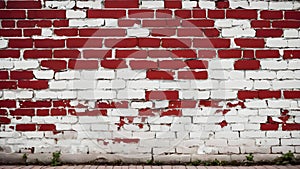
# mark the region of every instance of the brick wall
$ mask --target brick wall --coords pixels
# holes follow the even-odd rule
[[[16,1],[0,1],[0,16],[1,20],[0,37],[0,152],[5,153],[49,153],[60,150],[63,154],[84,154],[91,153],[147,156],[151,158],[160,155],[181,155],[185,157],[201,154],[211,155],[220,154],[245,154],[249,153],[268,154],[278,154],[289,151],[300,154],[300,59],[300,45],[299,32],[300,22],[299,1],[276,2],[252,1],[199,1],[180,1],[176,0],[152,1],[125,0],[87,1]]]

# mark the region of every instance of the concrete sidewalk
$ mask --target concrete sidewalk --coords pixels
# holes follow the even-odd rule
[[[10,165],[12,166],[0,166],[0,169],[55,169],[105,169],[300,169],[300,165],[296,165],[292,166],[293,165],[281,166],[270,165],[256,166],[177,166],[168,165],[156,166],[145,166],[139,165],[119,166],[104,166],[90,165],[86,165],[66,166],[68,165],[52,167],[50,166],[36,166],[32,165],[24,166],[15,165],[17,166]]]

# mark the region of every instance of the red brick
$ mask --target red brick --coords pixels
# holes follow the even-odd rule
[[[0,100],[0,107],[5,108],[16,108],[16,100]]]
[[[51,107],[52,103],[51,105],[51,101],[20,101],[19,104],[21,108],[40,108],[47,107]]]
[[[2,20],[1,23],[2,28],[14,28],[15,26],[15,21],[13,20]]]
[[[24,71],[11,71],[10,74],[10,79],[16,80],[23,79],[32,79],[34,78],[33,71],[28,71],[22,70]]]
[[[176,29],[174,28],[154,28],[153,30],[152,28],[150,34],[153,36],[158,36],[167,37],[174,36],[176,33]]]
[[[158,68],[157,62],[145,60],[132,60],[131,59],[130,64],[131,69],[135,70],[138,69],[154,69]]]
[[[128,10],[128,18],[154,18],[154,10],[144,10],[138,9],[140,10]]]
[[[40,9],[42,7],[41,2],[42,1],[7,1],[7,5],[6,8],[11,9]]]
[[[206,10],[204,9],[194,9],[193,8],[192,13],[193,18],[206,18]]]
[[[9,118],[5,117],[0,117],[0,125],[3,124],[10,124],[11,122],[11,120]]]
[[[279,124],[277,123],[263,123],[261,124],[260,125],[260,130],[264,131],[273,130],[278,130],[279,126]]]
[[[67,113],[66,109],[51,109],[50,111],[50,115],[53,116],[65,116]]]
[[[16,89],[17,87],[17,82],[15,81],[0,81],[0,89]]]
[[[131,20],[123,19],[125,20],[118,19],[118,26],[121,27],[131,27],[135,25],[135,24],[140,25],[141,23],[141,21],[139,20],[133,19],[135,20]]]
[[[35,114],[35,113],[34,109],[18,109],[14,110],[10,110],[10,115],[15,116],[34,116]]]
[[[223,106],[219,106],[220,101],[216,100],[200,100],[199,105],[197,106],[202,107],[211,107],[216,108],[220,108]]]
[[[0,50],[0,58],[19,58],[20,56],[20,51],[18,50]]]
[[[61,48],[65,47],[65,40],[59,39],[60,40],[52,39],[35,39],[35,47],[40,48]]]
[[[175,10],[175,16],[179,18],[191,18],[192,16],[192,14],[191,10]]]
[[[8,45],[9,47],[14,48],[32,48],[33,46],[33,40],[31,39],[10,39]]]
[[[0,1],[0,9],[4,9],[5,7],[5,1]]]
[[[127,48],[136,47],[138,43],[137,39],[135,38],[127,38],[123,39],[105,39],[105,46],[108,47],[116,47]]]
[[[218,0],[220,1],[215,1],[216,8],[223,9],[229,8],[229,1],[227,0]]]
[[[198,58],[212,58],[216,57],[216,51],[212,50],[198,50]]]
[[[256,31],[256,37],[281,37],[283,34],[283,30],[279,29],[259,29],[257,30]]]
[[[36,114],[36,116],[49,116],[49,109],[37,109]]]
[[[260,18],[263,19],[282,19],[283,17],[283,11],[278,11],[280,10],[274,11],[268,10],[264,10],[260,12]]]
[[[173,80],[174,78],[174,72],[170,71],[164,71],[152,70],[148,70],[147,73],[146,77],[149,79],[154,80]]]
[[[200,60],[189,60],[185,61],[185,62],[190,69],[207,69],[208,67],[208,61]]]
[[[66,69],[67,62],[64,60],[42,60],[41,62],[41,66],[45,68],[47,68],[55,70],[59,70]]]
[[[41,89],[47,89],[48,87],[48,81],[46,80],[33,80],[31,81],[28,80],[24,81],[19,81],[18,83],[18,87],[21,88],[29,88],[38,90]]]
[[[299,21],[291,20],[286,20],[282,21],[273,21],[272,23],[272,27],[277,28],[298,28],[300,27],[300,23]]]
[[[0,71],[0,79],[8,79],[9,78],[8,71]]]
[[[70,38],[69,40],[68,38],[66,44],[68,48],[100,48],[102,47],[102,43],[103,39],[99,38]]]
[[[180,0],[164,0],[164,8],[182,8],[182,1]]]
[[[238,38],[234,39],[234,41],[236,45],[241,47],[244,48],[263,48],[265,47],[265,43],[264,39],[251,39],[241,38]]]
[[[206,19],[207,20],[202,19],[204,20],[198,20],[194,19],[192,20],[182,20],[182,26],[185,27],[213,27],[214,25],[214,20],[210,20]]]
[[[138,38],[138,46],[141,47],[154,47],[152,48],[158,47],[160,46],[160,42],[161,40],[157,38]]]
[[[98,60],[69,60],[68,68],[73,69],[98,69]]]
[[[8,113],[6,109],[0,109],[0,115],[8,115]]]
[[[92,50],[83,50],[83,57],[86,58],[101,58],[99,59],[111,58],[112,56],[112,51],[110,50],[94,50],[90,49]]]
[[[51,102],[53,103],[53,107],[72,107],[70,104],[70,100],[59,100]]]
[[[253,59],[254,57],[254,51],[252,50],[243,50],[243,58]],[[257,49],[257,51],[258,51],[258,50]]]
[[[38,59],[39,58],[51,58],[52,56],[52,51],[50,50],[28,50],[24,51],[24,56],[23,54],[24,59],[34,58]]]
[[[69,20],[54,20],[53,22],[53,26],[56,27],[68,27],[69,25]]]
[[[279,58],[280,56],[279,50],[256,50],[255,55],[256,58]]]
[[[22,27],[20,28],[29,27],[50,27],[52,26],[52,22],[48,20],[21,20],[17,21],[17,27]]]
[[[16,124],[16,131],[35,131],[36,129],[36,124]]]
[[[243,100],[247,99],[251,99],[258,98],[259,94],[259,92],[257,91],[238,91],[238,99]]]
[[[178,28],[177,31],[177,35],[180,36],[195,36],[200,37],[204,36],[203,30],[198,28]]]
[[[210,29],[205,29],[201,30],[203,31],[205,36],[210,37],[218,37],[220,33],[218,29],[214,28]]]
[[[52,10],[28,10],[27,13],[29,19],[35,19],[39,18],[48,19],[62,19],[66,18],[66,10],[56,10],[50,9]]]
[[[161,112],[161,117],[166,116],[182,116],[182,114],[181,110],[177,110],[173,109],[175,110],[168,110]]]
[[[251,23],[251,27],[254,28],[259,28],[270,27],[271,25],[270,21],[266,20],[252,20]]]
[[[102,60],[101,62],[101,66],[104,68],[112,69],[116,69],[127,68],[128,67],[125,60]]]
[[[168,108],[195,108],[197,103],[197,101],[193,100],[182,100],[178,101],[169,101],[169,105]]]
[[[290,124],[286,123],[288,124],[282,124],[282,130],[285,131],[300,130],[300,123],[294,123]]]
[[[81,28],[83,29],[79,29],[79,36],[83,36],[87,37],[85,36],[92,37],[106,37],[115,36],[122,37],[126,35],[125,29],[116,28],[112,29],[112,28],[107,29],[103,28]]]
[[[156,12],[156,18],[172,18],[173,16],[172,17],[173,11],[169,9],[157,9]]]
[[[278,99],[281,98],[281,91],[275,91],[263,90],[259,90],[258,93],[258,97],[259,99],[274,98]]]
[[[157,112],[151,109],[147,108],[145,109],[139,109],[139,116],[155,116],[154,112]]]
[[[227,10],[226,13],[226,18],[244,19],[257,19],[257,11],[255,10],[251,10],[239,9],[235,9],[237,10],[231,9],[233,10]]]
[[[187,49],[189,50],[172,50],[171,55],[172,53],[171,57],[174,58],[197,58],[197,55],[195,50],[191,50]]]
[[[105,8],[138,8],[139,6],[139,1],[137,0],[105,0],[104,4]]]
[[[147,58],[147,51],[145,50],[116,50],[116,58]]]
[[[148,53],[149,57],[154,58],[166,58],[171,56],[173,54],[169,51],[165,50],[149,50]]]
[[[285,19],[291,19],[300,20],[300,12],[298,11],[285,11]]]
[[[88,10],[87,13],[87,17],[90,18],[116,18],[116,19],[125,17],[126,15],[126,11],[124,10]]]
[[[199,48],[229,48],[230,46],[230,39],[219,39],[207,38],[204,38],[200,39],[194,39],[193,42],[193,46]]]
[[[300,97],[300,91],[298,90],[299,91],[295,90],[297,91],[283,91],[284,98],[289,99],[299,99]]]
[[[179,71],[178,74],[178,79],[198,79],[196,80],[203,79],[207,79],[208,77],[208,72],[206,71]]]
[[[167,19],[163,20],[143,20],[142,25],[144,27],[176,27],[180,25],[180,20],[176,19]]]
[[[65,29],[56,29],[54,30],[54,34],[56,34],[58,36],[77,36],[78,34],[78,29],[74,28],[69,28]]]
[[[40,36],[42,32],[42,30],[40,29],[24,29],[23,32],[24,36],[26,36],[30,37],[36,35]]]
[[[22,30],[20,29],[0,29],[0,36],[7,37],[22,37]]]
[[[146,98],[147,102],[149,100],[178,100],[179,96],[179,95],[178,91],[146,91]]]
[[[166,39],[162,39],[162,47],[169,48],[189,48],[191,47],[191,43],[192,43],[190,39],[180,39],[176,38],[178,39],[170,38],[164,38]]]
[[[78,50],[54,50],[54,58],[80,58],[80,51]]]
[[[53,124],[37,124],[37,130],[40,131],[56,131],[56,126]]]
[[[208,18],[221,19],[225,18],[225,10],[208,10]]]
[[[296,59],[300,58],[300,50],[284,50],[284,54],[283,58],[286,59]]]
[[[0,19],[24,19],[26,16],[25,10],[0,10]]]
[[[160,69],[178,69],[183,68],[187,66],[185,62],[181,60],[160,60],[158,63]]]
[[[100,102],[102,101],[98,102],[96,107],[99,108],[107,109],[110,108],[128,108],[128,101],[124,101],[112,102]]]
[[[234,65],[234,69],[237,70],[258,70],[260,67],[260,61],[256,60],[238,60],[236,61],[235,61]]]
[[[241,50],[237,50],[231,49],[233,50],[219,50],[218,53],[218,57],[221,58],[241,58],[242,52]]]

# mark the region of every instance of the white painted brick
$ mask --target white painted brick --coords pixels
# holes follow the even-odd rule
[[[245,9],[249,8],[249,2],[247,1],[241,1],[229,0],[230,8],[237,9],[235,8],[240,8]]]
[[[205,143],[206,146],[217,146],[215,145],[222,146],[227,146],[227,140],[225,139],[209,139],[211,140],[206,140]]]
[[[36,91],[34,92],[35,94],[35,98],[40,99],[49,99],[47,98],[52,99],[58,98],[59,93],[50,91]]]
[[[182,8],[185,9],[192,9],[196,7],[197,6],[197,2],[193,1],[182,1]]]
[[[288,45],[287,40],[280,38],[266,38],[266,47],[272,47],[270,48],[275,47],[288,47]]]
[[[202,1],[199,1],[199,4],[200,8],[207,9],[215,9],[215,2],[211,1],[209,1],[203,0],[205,1],[200,0]]]
[[[254,101],[249,101],[245,102],[245,106],[248,108],[267,108],[267,104],[265,100],[252,100]]]
[[[299,88],[300,84],[300,81],[298,80],[286,80],[282,81],[274,81],[272,82],[274,90],[275,89],[290,89]]]
[[[300,68],[299,64],[300,66],[300,61],[298,60],[290,60],[288,64],[288,69],[291,69],[295,70],[300,69]]]
[[[242,131],[244,132],[240,132],[240,137],[243,138],[264,138],[266,134],[264,131]]]
[[[270,71],[260,70],[262,71],[246,71],[246,79],[275,79],[276,77],[276,72]]]
[[[137,138],[145,140],[143,139],[154,139],[155,137],[155,132],[133,132],[133,138]]]
[[[190,82],[188,81],[162,81],[160,82],[159,83],[159,88],[164,89],[190,89]]]
[[[264,80],[255,80],[254,83],[254,89],[270,89],[271,87],[270,81]]]
[[[154,101],[154,108],[164,108],[168,107],[169,103],[169,101],[165,100],[161,101]]]
[[[220,84],[220,88],[223,89],[251,89],[253,87],[253,83],[252,81],[240,80],[229,80],[225,81],[221,81]]]
[[[237,113],[239,117],[240,115],[242,117],[247,116],[257,116],[258,114],[258,110],[248,109],[239,109]],[[230,115],[232,115],[231,113]]]
[[[287,41],[288,47],[294,47],[299,48],[300,46],[300,39],[290,39],[288,40]]]
[[[255,144],[255,140],[253,139],[244,139],[241,138],[233,140],[229,139],[228,141],[228,145],[233,146],[241,146],[239,145],[248,146],[254,146]]]
[[[158,89],[159,87],[159,81],[151,80],[152,81],[148,80],[134,80],[130,81],[127,81],[127,88],[134,89]]]
[[[203,116],[199,117],[193,117],[193,123],[202,123],[206,124],[213,123],[218,123],[224,119],[223,117],[213,116]]]
[[[94,79],[114,79],[115,77],[115,72],[112,70],[105,70],[93,71],[83,70],[81,73],[81,79],[85,79],[89,80]]]
[[[291,138],[291,132],[289,131],[267,131],[266,134],[267,137],[274,138]]]
[[[71,89],[95,89],[96,87],[96,81],[90,80],[72,80],[68,82],[68,88]]]
[[[33,98],[33,91],[19,91],[21,92],[16,92],[16,98],[24,99],[28,99]]]
[[[239,138],[239,134],[238,132],[228,131],[218,131],[220,132],[215,132],[215,138],[218,138],[216,139],[220,138],[235,139]]]
[[[54,71],[52,70],[42,70],[44,71],[38,70],[34,70],[33,73],[36,79],[53,79],[54,75]]]
[[[267,121],[267,116],[250,116],[249,118],[249,122],[252,123],[263,123]]]
[[[292,71],[278,71],[277,74],[277,79],[293,79],[294,77],[294,72]],[[299,63],[300,65],[300,62]]]
[[[80,73],[77,71],[68,71],[64,72],[56,72],[55,75],[55,79],[59,80],[66,79],[79,79],[80,77]]]
[[[223,37],[255,37],[255,30],[253,29],[249,29],[251,28],[246,29],[238,27],[234,27],[232,28],[228,28],[222,29],[222,33],[221,33]]]
[[[75,1],[45,1],[45,4],[47,8],[58,9],[70,9],[74,7],[75,5]]]
[[[252,124],[248,123],[250,124],[246,123],[245,126],[245,130],[260,130],[260,124]]]
[[[100,89],[120,89],[125,88],[125,81],[123,80],[100,80],[98,81],[97,82],[97,87],[95,88]]]
[[[49,37],[53,36],[53,30],[50,28],[42,28],[41,36],[42,35],[44,37]]]
[[[73,99],[77,98],[77,92],[75,91],[64,91],[60,92],[60,94],[58,96],[59,99]]]
[[[85,90],[81,91],[78,91],[77,95],[78,97],[78,99],[86,99],[84,100],[92,99],[90,100],[97,99],[112,99],[116,98],[116,92],[114,91],[110,91],[106,90],[108,91],[94,90]]]
[[[132,108],[151,108],[153,103],[151,102],[132,102],[131,105]]]
[[[234,61],[235,60],[227,59],[220,59],[218,60],[211,60],[209,63],[209,69],[221,69],[219,70],[228,69],[233,69]]]
[[[209,77],[212,79],[228,79],[229,78],[229,74],[228,71],[220,70],[211,70],[213,71],[209,71]]]
[[[117,98],[120,99],[144,99],[145,97],[145,91],[143,90],[119,90],[117,94]]]
[[[296,10],[300,8],[300,2],[298,1],[294,1],[293,4],[294,2],[293,7],[293,9]]]
[[[164,1],[142,1],[141,8],[145,8],[154,9],[164,8]]]
[[[70,124],[68,124],[56,123],[56,129],[59,130],[71,130],[72,129],[72,125]],[[78,139],[77,141],[79,141]]]
[[[67,81],[50,81],[48,82],[49,86],[49,89],[66,89],[67,87]]]
[[[243,123],[248,122],[248,118],[246,117],[242,117],[231,115],[227,115],[226,117],[225,115],[225,120],[229,123]]]
[[[287,29],[285,30],[284,31],[284,37],[287,38],[298,38],[299,37],[299,33],[298,30],[294,29]]]
[[[125,69],[121,70],[117,70],[117,78],[122,79],[145,79],[146,77],[146,71],[137,71]]]
[[[27,138],[43,138],[44,137],[44,133],[42,132],[24,132],[21,134]]]
[[[262,61],[260,62],[261,66],[262,69],[275,70],[287,69],[287,62],[285,61]]]
[[[117,27],[118,25],[118,19],[105,19],[105,27]]]
[[[294,148],[296,147],[293,146],[272,146],[271,149],[272,153],[288,153],[289,151],[294,152]]]
[[[38,61],[37,60],[34,60],[30,61],[14,61],[14,68],[17,69],[23,69],[21,70],[30,69],[34,69],[38,67],[39,65]]]
[[[1,60],[0,65],[0,69],[12,69],[14,67],[14,63],[11,61],[9,61]]]
[[[216,20],[215,21],[215,27],[228,28],[232,27],[233,21],[230,19],[218,19]]]
[[[77,1],[77,7],[80,8],[86,8],[91,9],[89,8],[94,9],[101,9],[101,4],[102,0],[96,0],[94,1]]]
[[[215,90],[211,91],[211,98],[214,99],[233,99],[237,98],[237,91],[221,90]]]
[[[269,145],[279,145],[279,139],[256,139],[256,145],[262,146]]]
[[[100,26],[104,26],[105,22],[105,20],[103,19],[70,19],[69,22],[69,26],[72,27],[87,27]]]
[[[270,1],[269,4],[269,9],[280,10],[286,10],[293,9],[293,3],[292,1],[282,2]]]
[[[240,152],[240,151],[239,147],[231,147],[227,146],[225,147],[218,147],[218,152],[222,154],[231,154],[229,153],[239,154]]]
[[[218,89],[219,87],[218,81],[216,80],[207,80],[203,81],[193,80],[191,82],[191,88],[194,89],[204,89],[202,90],[211,89]]]
[[[281,112],[280,113],[280,109],[259,109],[258,112],[259,110],[258,114],[261,116],[280,116]]]
[[[242,71],[230,71],[229,74],[229,78],[234,80],[243,79],[245,78],[245,73]]]
[[[231,127],[232,131],[241,131],[245,130],[244,124],[231,124]]]
[[[66,13],[66,18],[85,18],[86,16],[86,12],[85,11],[81,11],[77,10],[76,11],[74,10],[67,10]]]
[[[249,20],[245,20],[237,19],[239,20],[233,19],[232,22],[233,27],[238,26],[242,28],[251,28],[251,24]]]
[[[300,70],[298,71],[294,71],[295,75],[296,80],[297,79],[300,79]]]
[[[173,117],[169,116],[165,116],[161,117],[150,117],[147,119],[149,124],[155,124],[168,123],[172,123],[173,121]]]
[[[268,107],[273,108],[289,108],[290,106],[290,101],[288,100],[268,100]]]
[[[77,138],[80,139],[87,139],[96,138],[94,139],[101,138],[112,138],[112,133],[110,132],[94,132],[88,131],[90,132],[85,131],[83,132],[78,132],[78,134]]]
[[[249,1],[250,5],[249,8],[254,9],[268,9],[269,5],[269,2],[265,1]]]
[[[0,48],[6,48],[8,45],[8,40],[2,39],[0,39]]]
[[[149,29],[143,28],[130,28],[128,29],[127,30],[127,35],[130,37],[145,37],[149,36],[150,32]]]
[[[190,90],[183,90],[179,92],[179,98],[182,99],[208,99],[210,95],[210,91],[206,91]]]
[[[174,139],[175,137],[175,132],[169,132],[171,131],[167,132],[156,132],[156,138],[160,138],[159,139],[161,138],[166,139]]]
[[[294,139],[288,138],[290,139],[281,139],[281,145],[300,145],[300,139]]]

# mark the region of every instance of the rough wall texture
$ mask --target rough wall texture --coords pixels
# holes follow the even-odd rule
[[[4,153],[49,153],[60,150],[63,154],[108,154],[133,155],[150,159],[157,156],[180,155],[189,161],[193,155],[238,154],[256,153],[261,154],[278,154],[289,151],[300,154],[300,45],[299,32],[300,22],[299,1],[277,2],[251,1],[202,1],[198,4],[194,1],[166,0],[162,1],[113,0],[99,1],[0,1],[1,35],[0,46],[0,150]]]

